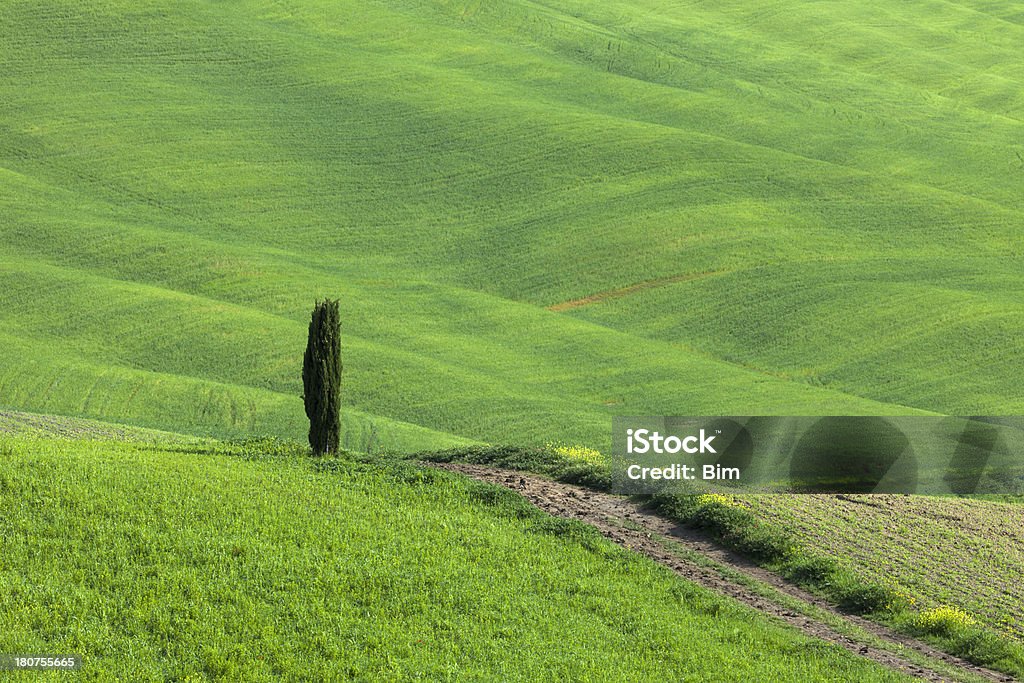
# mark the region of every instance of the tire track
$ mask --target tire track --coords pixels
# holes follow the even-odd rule
[[[670,543],[680,546],[759,583],[764,584],[817,610],[832,614],[856,628],[893,645],[893,650],[904,648],[963,672],[962,678],[1006,683],[1014,681],[1012,677],[973,664],[864,618],[843,613],[825,600],[812,595],[742,557],[713,543],[701,534],[662,517],[627,498],[563,483],[527,473],[462,463],[423,463],[429,466],[460,473],[482,481],[503,486],[519,493],[539,508],[554,516],[576,519],[594,526],[607,538],[626,548],[643,554],[668,567],[681,576],[718,593],[731,597],[812,637],[829,642],[889,668],[928,681],[948,681],[957,680],[893,651],[868,646],[825,623],[755,593],[747,587],[727,578],[713,566],[704,566],[687,560],[667,548]]]
[[[626,297],[636,292],[668,285],[723,274],[730,271],[719,270],[678,275],[647,280],[624,287],[602,291],[577,299],[561,302],[548,306],[547,310],[554,312],[561,312],[600,302],[605,300]]]

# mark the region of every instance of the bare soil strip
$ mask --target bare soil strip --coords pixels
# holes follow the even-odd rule
[[[729,271],[708,271],[710,272],[691,273],[648,280],[624,287],[595,293],[585,297],[558,303],[548,306],[547,310],[554,312],[560,312],[573,309],[611,299],[624,297],[643,290],[650,289],[676,283],[722,274]]]
[[[594,526],[606,537],[624,547],[648,556],[689,580],[739,601],[788,624],[808,635],[834,644],[890,668],[927,681],[956,680],[910,660],[897,651],[907,648],[976,679],[1004,682],[1015,681],[1012,677],[978,666],[863,618],[841,612],[826,601],[788,583],[780,577],[717,545],[698,532],[681,526],[645,509],[627,498],[566,484],[528,473],[460,463],[423,463],[512,489],[549,514],[578,520]],[[728,579],[713,567],[696,564],[669,549],[672,544],[694,552],[757,583],[765,584],[820,611],[827,612],[883,641],[893,644],[896,652],[872,647],[839,632],[827,624],[752,592],[750,588]]]

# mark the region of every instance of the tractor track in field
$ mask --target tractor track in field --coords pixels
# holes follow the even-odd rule
[[[829,603],[787,582],[777,575],[718,545],[700,533],[668,520],[625,497],[563,483],[528,473],[473,464],[428,462],[423,465],[460,473],[478,480],[503,486],[517,492],[540,509],[554,516],[575,519],[596,527],[605,537],[626,548],[647,556],[685,578],[718,593],[731,597],[812,637],[829,642],[889,668],[926,681],[951,681],[956,679],[912,660],[895,651],[869,646],[822,621],[772,600],[729,578],[716,565],[806,604],[810,611],[827,612],[858,630],[892,645],[892,650],[907,649],[966,674],[963,678],[1011,683],[1015,678],[973,664],[864,618],[844,613]],[[710,560],[708,567],[685,558],[686,551]],[[682,548],[684,552],[674,552],[670,546]]]
[[[677,275],[647,280],[623,287],[602,291],[580,298],[557,303],[547,306],[547,310],[554,312],[562,312],[586,306],[608,300],[626,297],[637,292],[683,282],[724,274],[731,271],[717,270]]]

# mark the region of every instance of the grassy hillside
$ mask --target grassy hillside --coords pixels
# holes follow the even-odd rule
[[[682,580],[668,570],[610,543],[589,527],[544,515],[511,492],[401,463],[381,467],[347,459],[313,462],[298,452],[214,443],[190,446],[0,436],[0,652],[62,652],[82,655],[84,680],[278,680],[282,677],[324,680],[666,680],[684,671],[696,679],[771,680],[906,680],[901,675],[772,623],[764,616]]]
[[[411,456],[443,463],[519,491],[506,469],[539,474],[522,494],[547,511],[603,524],[614,518],[617,503],[644,506],[677,529],[685,527],[698,531],[697,560],[715,562],[715,545],[731,558],[742,558],[744,566],[759,565],[788,587],[800,586],[844,612],[866,617],[913,638],[922,638],[947,653],[1017,678],[1024,672],[1024,656],[1020,589],[1012,579],[1024,572],[1024,556],[1019,551],[1024,498],[1011,496],[964,498],[878,494],[828,495],[805,494],[681,495],[666,493],[629,499],[611,496],[618,502],[590,508],[570,502],[588,488],[600,497],[613,488],[608,461],[595,451],[565,447],[528,448],[503,446],[457,449]],[[666,527],[640,525],[637,530],[657,533]]]
[[[200,446],[209,440],[176,433],[148,429],[87,419],[29,413],[18,411],[0,410],[0,435],[22,439],[45,438],[85,439],[96,440],[126,440],[164,444],[173,443]]]
[[[1021,412],[1022,255],[1019,236],[1024,214],[1024,68],[1019,59],[1024,17],[1012,2],[880,2],[859,6],[739,1],[706,5],[629,2],[264,2],[163,4],[92,1],[60,3],[5,2],[0,14],[0,405],[216,435],[303,433],[299,370],[307,312],[317,296],[343,299],[349,446],[429,448],[472,441],[534,441],[557,437],[606,447],[611,414],[884,414],[918,410],[964,414]]]

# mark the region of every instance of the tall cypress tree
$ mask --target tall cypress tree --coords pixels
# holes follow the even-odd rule
[[[337,452],[340,438],[340,385],[342,369],[340,354],[340,332],[339,301],[325,300],[317,302],[312,312],[302,372],[304,391],[305,410],[310,422],[309,442],[314,454],[319,455]]]

